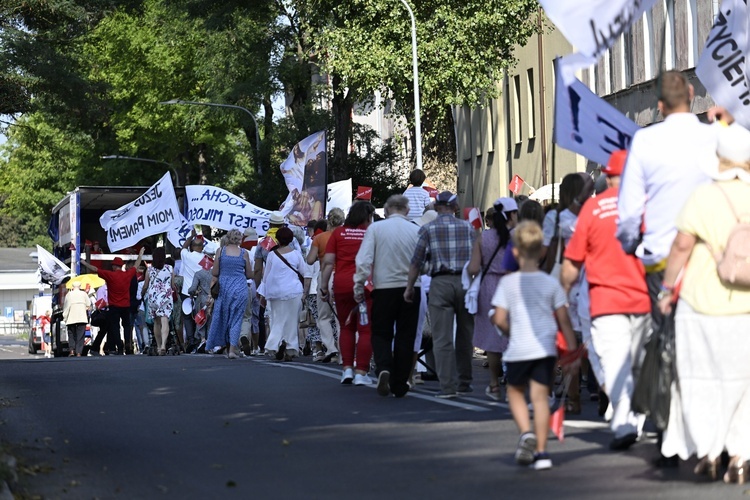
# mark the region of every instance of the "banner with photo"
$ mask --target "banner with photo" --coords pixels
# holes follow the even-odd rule
[[[237,229],[241,231],[251,226],[256,230],[259,236],[263,236],[269,228],[268,221],[271,211],[260,208],[225,190],[214,186],[198,185],[189,185],[185,187],[187,205],[186,220],[191,230],[193,225],[199,224],[226,230]]]
[[[750,128],[750,90],[747,85],[750,80],[750,68],[745,61],[745,55],[748,50],[748,8],[745,0],[723,0],[718,14],[708,37],[696,69],[697,75],[716,103],[726,108],[738,123],[746,128]]]
[[[100,224],[107,234],[108,247],[114,252],[137,244],[140,240],[148,236],[168,231],[179,224],[180,212],[169,171],[156,183],[134,201],[115,210],[109,210],[100,217]]]
[[[327,187],[327,170],[326,137],[325,131],[319,131],[307,137],[295,145],[287,158],[280,166],[281,172],[290,193],[279,209],[291,225],[306,226],[309,220],[319,220],[325,217],[326,211]]]
[[[564,69],[565,61],[558,58],[555,62],[555,111],[554,142],[564,148],[570,150],[602,165],[606,165],[612,152],[621,149],[628,149],[634,134],[639,129],[638,125],[591,91],[579,80],[574,78],[571,83],[566,83],[561,74]]]
[[[654,6],[657,0],[539,0],[547,16],[578,51],[574,60],[578,69],[585,68],[594,64],[604,52],[646,12]]]

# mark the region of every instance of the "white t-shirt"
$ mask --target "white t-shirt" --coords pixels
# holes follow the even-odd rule
[[[189,289],[192,284],[195,273],[201,269],[200,262],[204,258],[204,254],[200,252],[195,252],[188,249],[181,249],[181,274],[183,277],[183,284],[181,293],[184,295],[189,295]]]
[[[492,299],[493,306],[507,310],[509,314],[510,338],[508,348],[502,358],[508,362],[540,359],[556,355],[556,341],[557,323],[553,312],[566,304],[565,294],[559,282],[544,272],[516,272],[503,277]]]

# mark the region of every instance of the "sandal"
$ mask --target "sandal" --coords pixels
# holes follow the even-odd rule
[[[723,479],[725,483],[745,484],[750,478],[750,462],[743,462],[740,457],[735,456],[732,457],[727,471],[725,474]]]
[[[719,457],[711,461],[708,457],[703,457],[698,463],[695,467],[693,471],[694,475],[707,475],[712,482],[718,479],[718,470],[721,458]]]
[[[160,356],[165,356],[166,354],[166,349],[159,349],[158,354]]]

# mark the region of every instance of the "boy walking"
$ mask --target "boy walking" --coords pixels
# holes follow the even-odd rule
[[[518,225],[513,235],[513,253],[519,265],[519,272],[505,276],[501,281],[492,300],[495,310],[493,321],[510,338],[508,348],[503,357],[507,365],[506,375],[510,408],[514,419],[521,435],[515,455],[516,462],[536,470],[551,469],[552,462],[546,450],[550,413],[548,397],[553,383],[556,360],[556,333],[559,325],[571,350],[578,346],[567,311],[565,294],[559,283],[549,275],[539,270],[538,264],[542,250],[543,236],[541,227],[535,221],[525,221]],[[525,393],[528,387],[534,414],[534,429],[532,433]],[[579,361],[565,367],[567,371],[574,369]]]

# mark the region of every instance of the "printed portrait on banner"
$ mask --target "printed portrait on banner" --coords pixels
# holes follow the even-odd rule
[[[280,168],[289,192],[287,198],[279,208],[291,225],[305,226],[310,220],[321,220],[325,215],[325,209],[327,194],[327,166],[325,132],[321,131],[309,136],[295,145],[286,161],[281,164]]]

